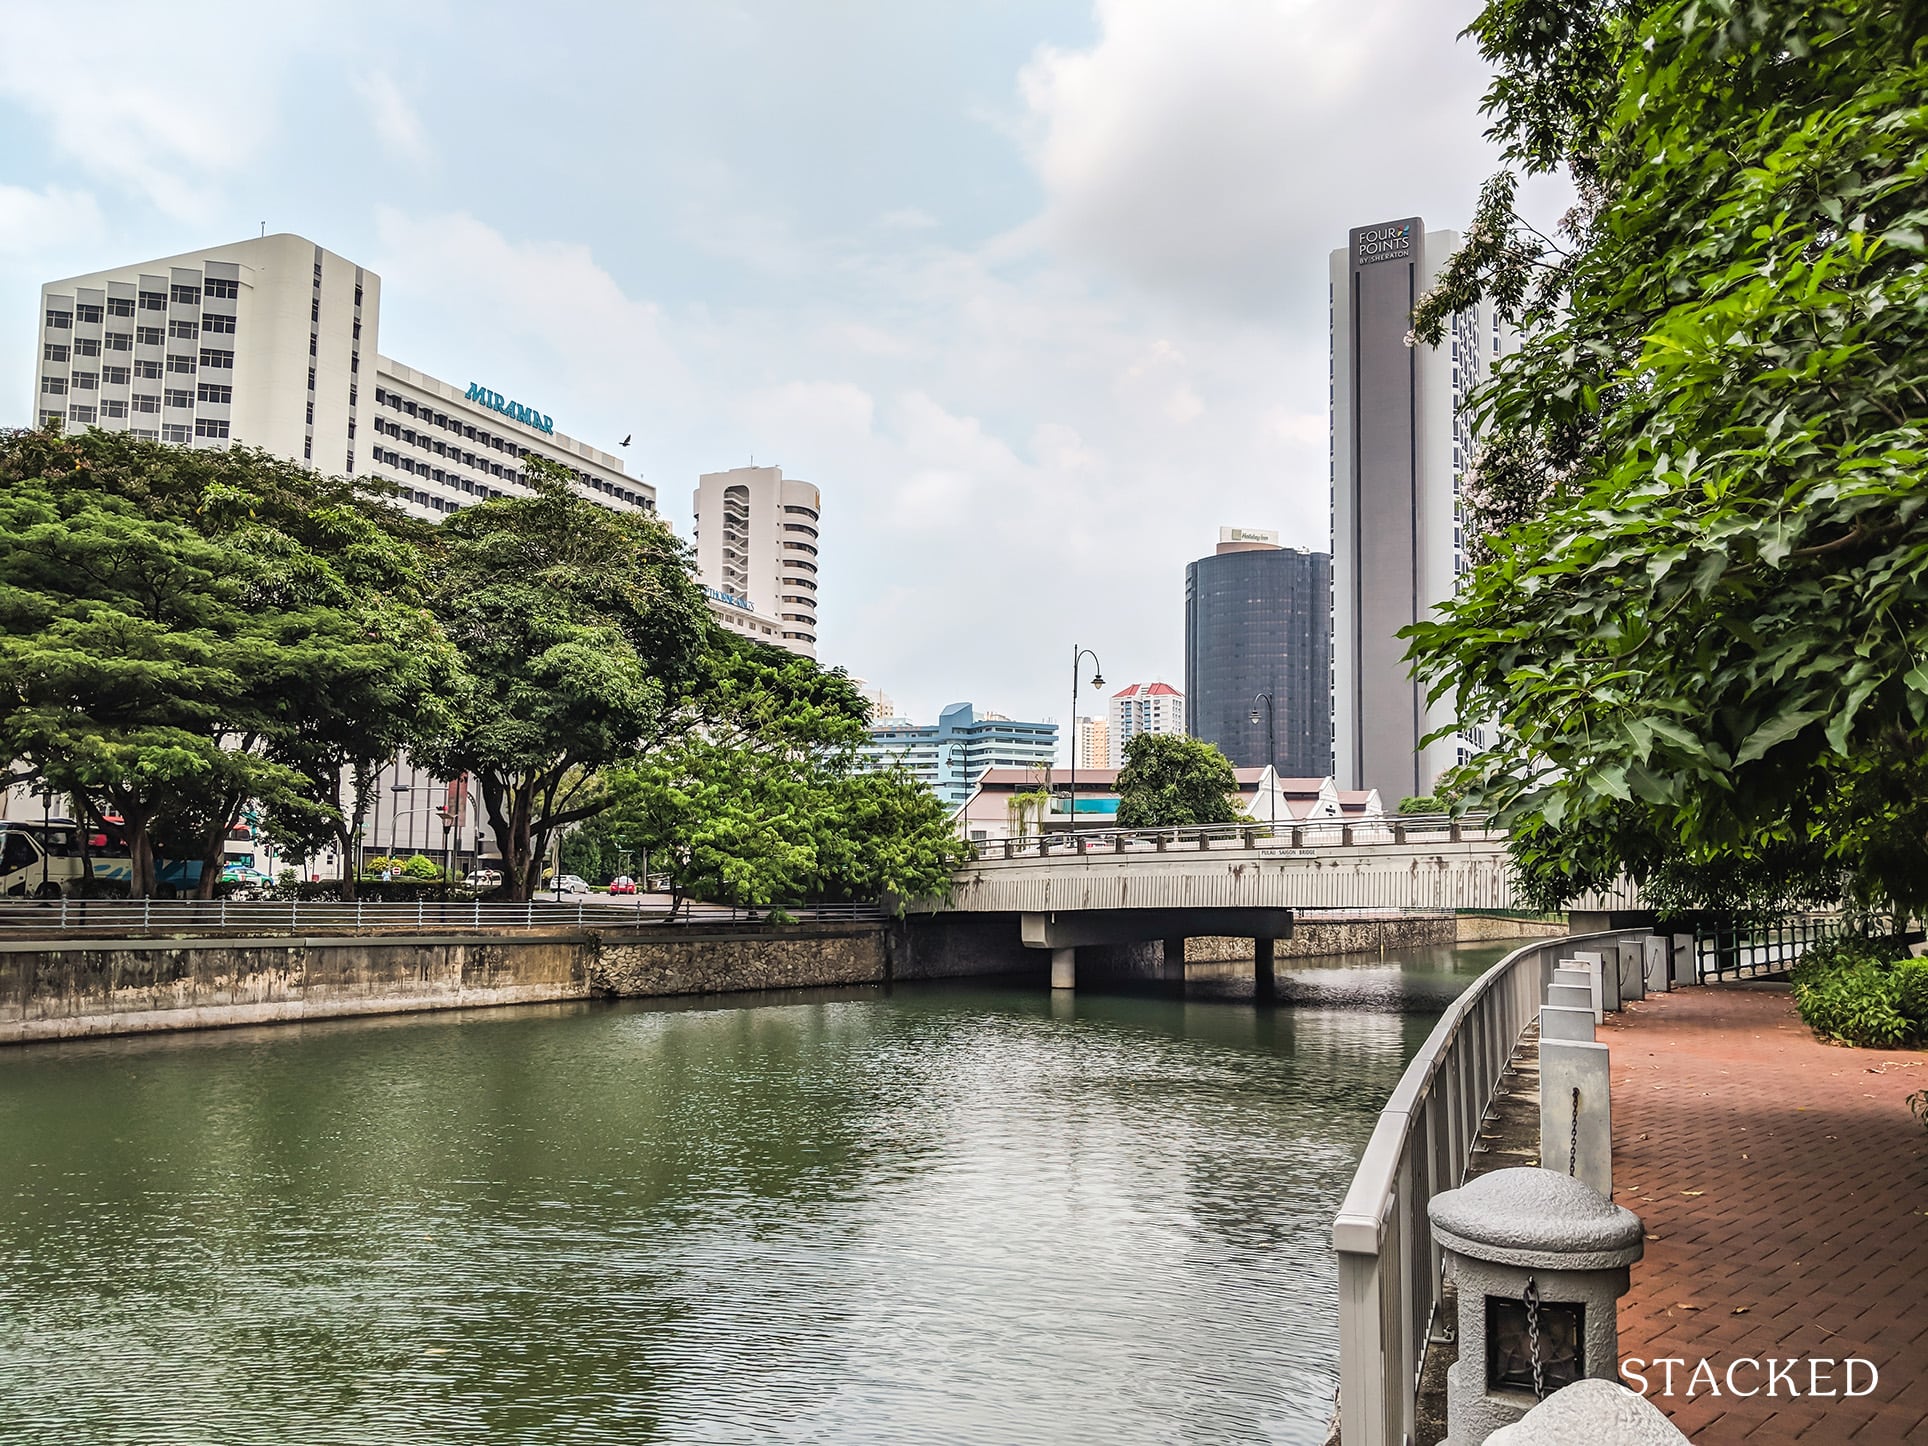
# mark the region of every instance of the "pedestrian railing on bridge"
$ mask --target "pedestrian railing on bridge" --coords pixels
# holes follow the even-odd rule
[[[596,900],[508,902],[495,901],[159,900],[46,899],[0,901],[0,940],[39,937],[104,938],[212,934],[276,936],[290,934],[326,935],[410,932],[569,930],[621,927],[758,926],[787,919],[802,922],[864,922],[883,917],[875,904],[836,904],[753,910],[686,902],[671,916],[665,905],[639,900],[619,904],[597,896]]]
[[[1375,1126],[1333,1227],[1333,1242],[1339,1258],[1340,1438],[1347,1446],[1399,1446],[1414,1439],[1419,1381],[1440,1301],[1443,1259],[1429,1228],[1427,1207],[1434,1194],[1460,1186],[1481,1126],[1518,1040],[1536,1015],[1558,959],[1651,936],[1643,929],[1541,941],[1513,951],[1487,971],[1450,1005],[1404,1073]]]
[[[1115,827],[1054,830],[1041,834],[971,841],[974,858],[988,860],[1099,854],[1339,848],[1373,845],[1504,841],[1505,830],[1487,828],[1482,816],[1397,815],[1369,820],[1330,818],[1273,824],[1245,821],[1229,824],[1124,829]]]
[[[1698,979],[1706,980],[1762,978],[1786,974],[1804,953],[1819,944],[1852,932],[1882,933],[1892,929],[1892,921],[1874,919],[1853,920],[1839,913],[1812,913],[1786,916],[1750,925],[1727,922],[1695,921],[1693,949]]]

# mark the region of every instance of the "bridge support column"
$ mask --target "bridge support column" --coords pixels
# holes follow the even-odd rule
[[[1051,949],[1051,988],[1069,990],[1075,988],[1076,978],[1076,949],[1072,947],[1060,947]]]
[[[1163,961],[1161,977],[1164,981],[1182,983],[1185,979],[1185,938],[1181,937],[1167,938],[1163,941]]]
[[[1275,988],[1275,940],[1269,937],[1254,939],[1254,975],[1255,997],[1261,999],[1271,997]]]

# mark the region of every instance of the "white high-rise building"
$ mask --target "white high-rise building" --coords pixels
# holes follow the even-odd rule
[[[1112,696],[1108,706],[1108,767],[1124,767],[1126,748],[1131,738],[1141,733],[1184,735],[1187,731],[1185,695],[1173,686],[1163,682],[1128,685]]]
[[[1346,248],[1330,253],[1333,682],[1335,775],[1342,790],[1377,788],[1391,806],[1403,797],[1431,793],[1439,774],[1486,747],[1485,728],[1470,724],[1428,745],[1421,739],[1456,722],[1450,695],[1431,705],[1404,658],[1409,641],[1398,635],[1452,596],[1466,567],[1469,518],[1462,505],[1461,484],[1474,462],[1475,437],[1461,406],[1498,358],[1514,347],[1514,337],[1487,302],[1455,315],[1448,340],[1434,348],[1408,344],[1412,310],[1461,243],[1455,231],[1426,232],[1420,217],[1351,230]]]
[[[654,489],[625,474],[622,459],[564,435],[541,408],[506,398],[482,382],[452,385],[378,353],[380,276],[297,235],[278,234],[78,276],[43,285],[33,415],[76,431],[93,426],[191,446],[252,445],[331,473],[383,477],[398,483],[402,508],[433,520],[477,500],[526,493],[524,459],[537,456],[565,467],[582,495],[617,510],[655,511]]]
[[[1110,744],[1111,727],[1108,719],[1085,716],[1077,719],[1075,732],[1076,760],[1079,770],[1096,770],[1117,766],[1111,761]]]
[[[719,621],[733,630],[814,658],[816,647],[820,502],[819,489],[810,483],[784,478],[778,466],[751,466],[702,475],[693,497],[698,570]]]

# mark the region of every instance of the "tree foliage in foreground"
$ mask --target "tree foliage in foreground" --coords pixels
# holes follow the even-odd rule
[[[1928,905],[1928,353],[1928,6],[1889,0],[1492,0],[1469,29],[1499,73],[1487,101],[1509,161],[1530,172],[1567,168],[1582,196],[1556,247],[1514,217],[1510,174],[1489,183],[1466,248],[1414,319],[1421,340],[1437,339],[1446,316],[1482,291],[1525,311],[1529,338],[1478,399],[1488,439],[1471,496],[1488,533],[1479,567],[1440,618],[1414,628],[1414,660],[1436,695],[1456,691],[1461,717],[1499,719],[1498,745],[1455,785],[1512,827],[1520,871],[1549,905],[1609,879],[1624,865],[1675,906],[1785,903],[1853,894],[1903,907]]]
[[[1123,766],[1117,778],[1119,826],[1131,828],[1233,823],[1243,816],[1237,798],[1237,778],[1230,760],[1214,745],[1185,736],[1141,733],[1126,741]]]
[[[94,431],[73,438],[39,430],[0,433],[0,749],[95,818],[114,813],[124,821],[136,896],[154,891],[156,853],[203,861],[201,892],[212,890],[231,827],[251,799],[310,828],[324,827],[330,805],[286,747],[304,732],[323,736],[360,724],[346,715],[369,706],[365,680],[381,678],[393,711],[417,712],[423,671],[437,655],[438,636],[425,612],[387,590],[411,565],[412,551],[391,529],[400,522],[360,489],[255,451],[193,449]]]
[[[659,519],[604,508],[573,493],[557,468],[529,458],[531,497],[504,497],[463,509],[440,524],[430,573],[436,610],[459,652],[467,681],[450,703],[448,728],[416,749],[415,758],[444,778],[472,773],[503,862],[506,890],[517,900],[532,896],[554,832],[598,814],[609,802],[602,771],[678,740],[688,725],[687,696],[697,680],[710,630],[708,610],[691,575],[684,547]]]

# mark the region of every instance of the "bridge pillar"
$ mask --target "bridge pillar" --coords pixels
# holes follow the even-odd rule
[[[1167,937],[1163,943],[1163,964],[1161,978],[1167,981],[1183,982],[1185,978],[1185,937]]]
[[[1051,949],[1051,986],[1054,990],[1059,989],[1069,990],[1075,988],[1076,978],[1076,947],[1059,947]]]
[[[1254,939],[1254,981],[1256,998],[1263,999],[1271,996],[1275,988],[1275,941],[1269,937]]]

